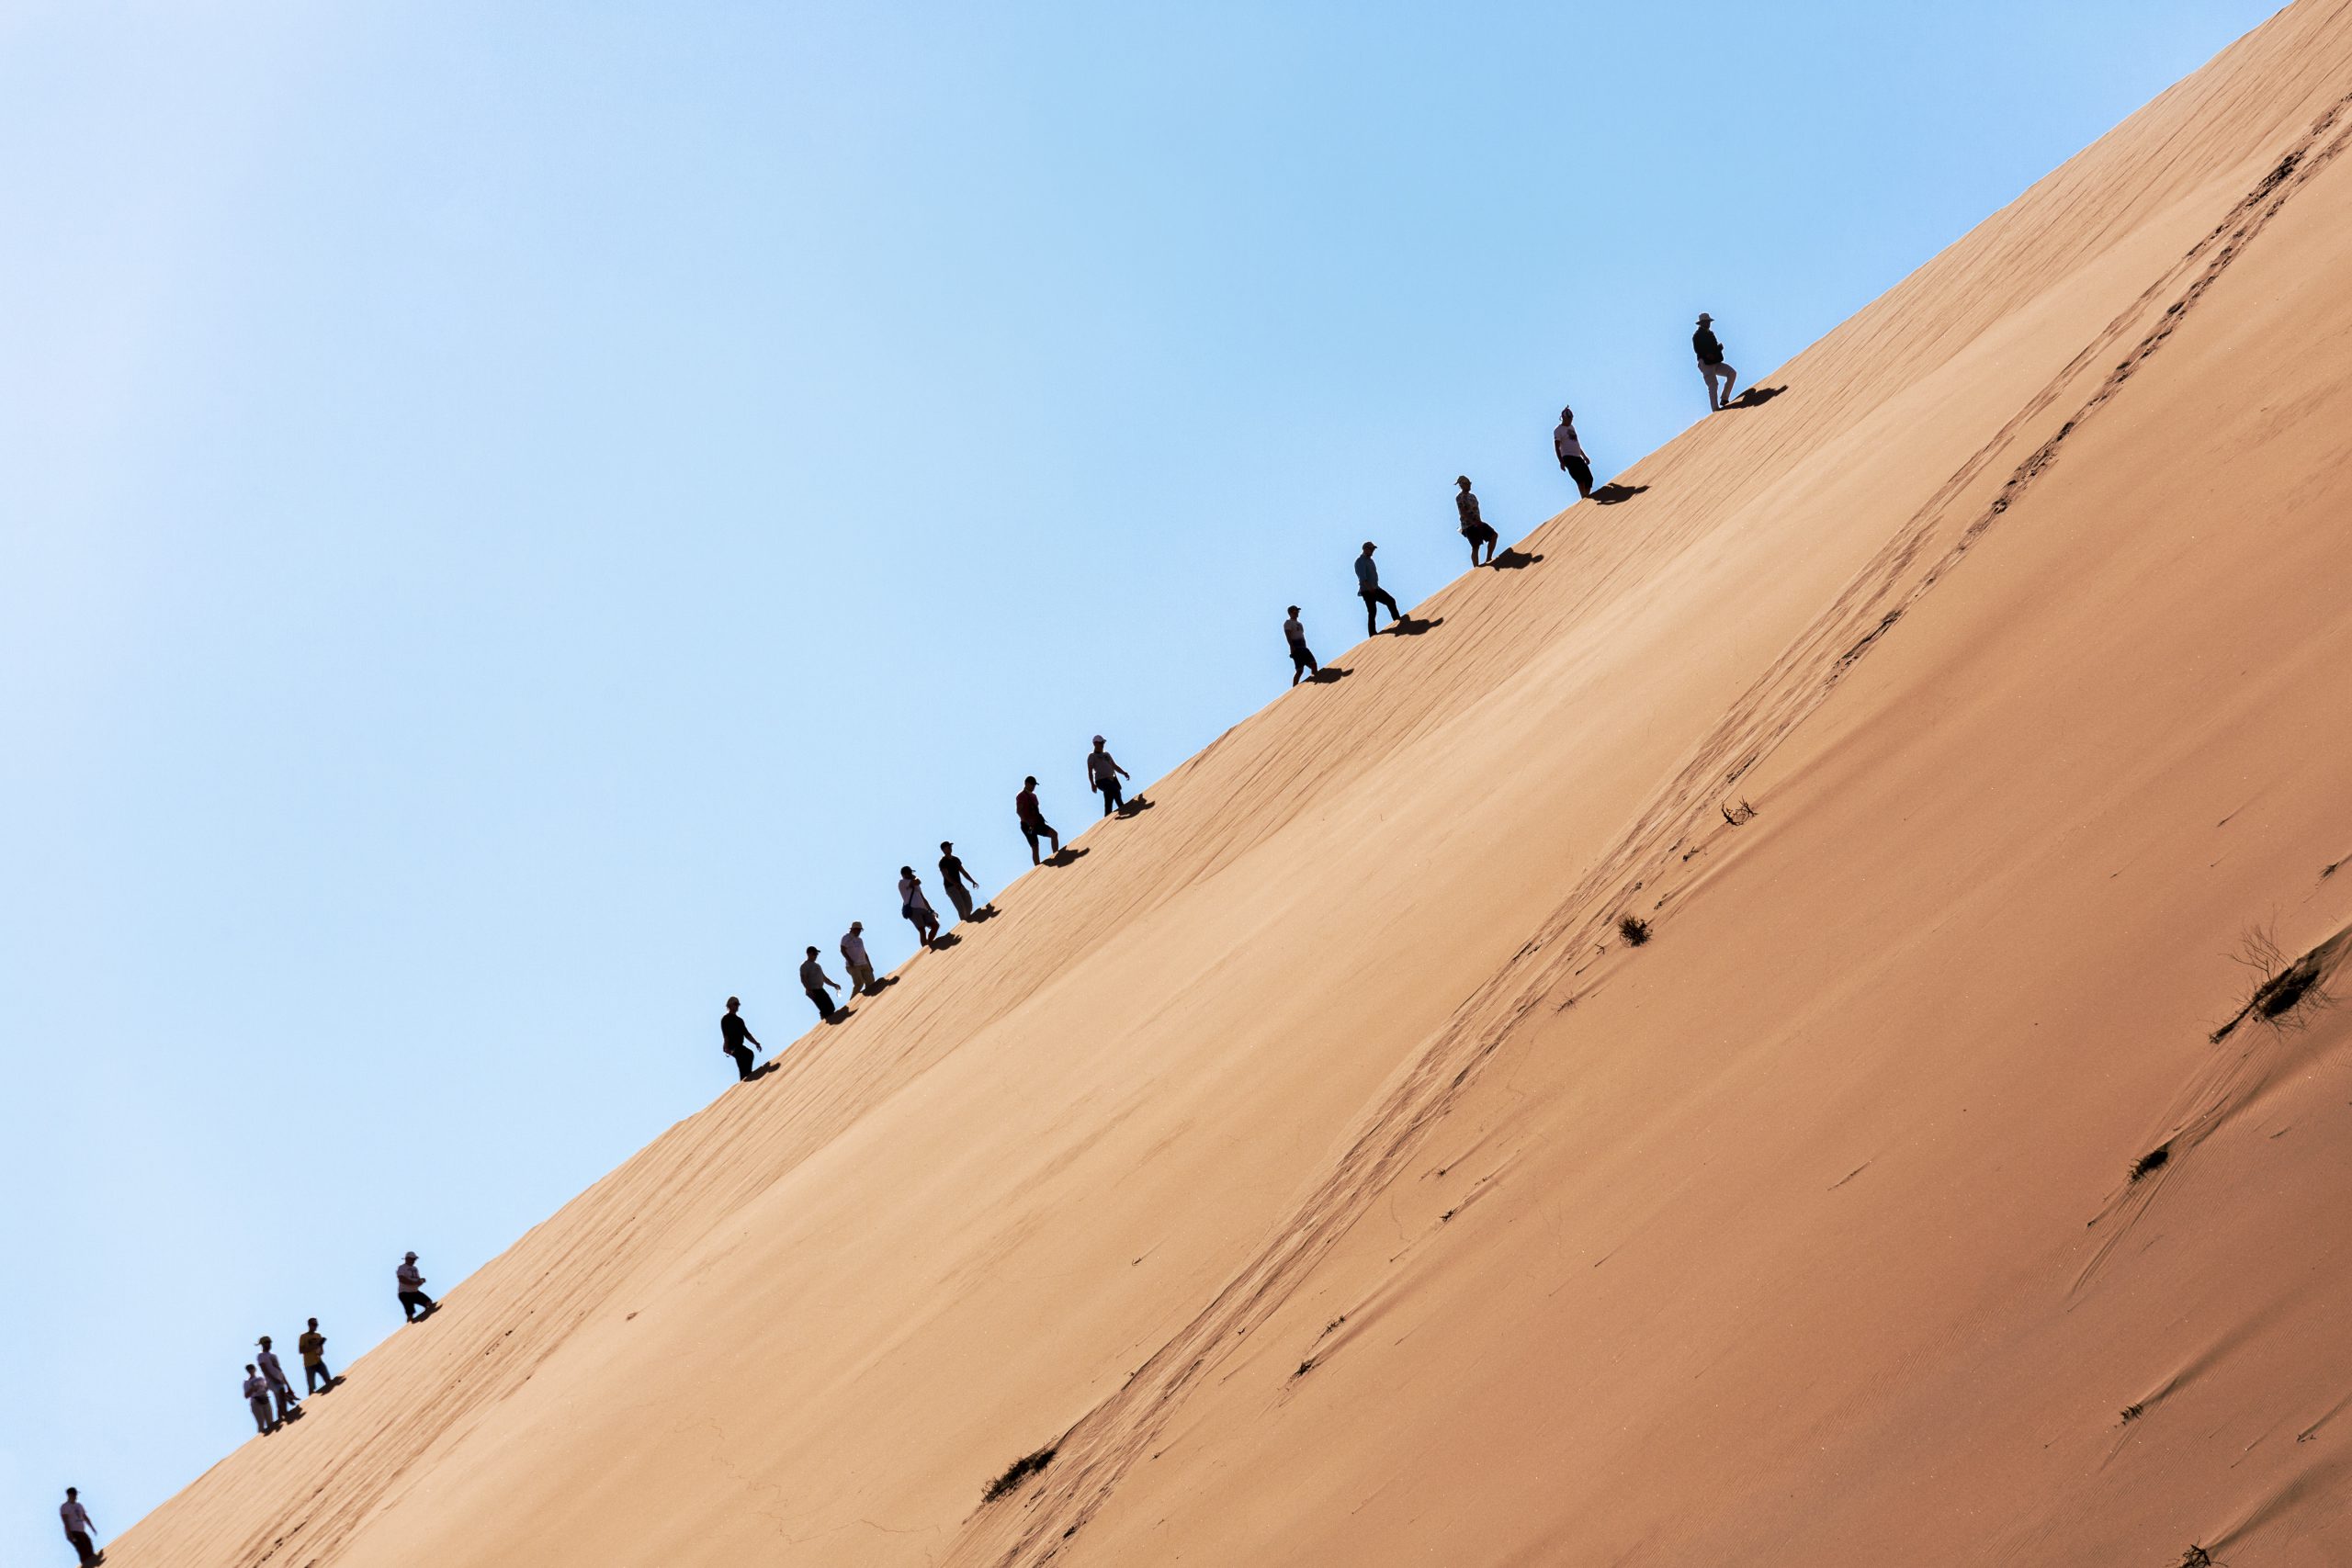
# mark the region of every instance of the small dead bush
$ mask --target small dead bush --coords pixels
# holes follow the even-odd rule
[[[1629,914],[1621,918],[1618,927],[1619,933],[1628,945],[1637,947],[1645,944],[1651,939],[1652,931],[1649,923],[1642,918]]]
[[[983,1503],[992,1503],[1017,1490],[1029,1476],[1044,1470],[1051,1461],[1057,1451],[1057,1447],[1046,1447],[1016,1460],[999,1476],[989,1483],[984,1490]]]

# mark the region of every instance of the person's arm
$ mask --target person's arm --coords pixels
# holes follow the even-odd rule
[[[1132,775],[1125,769],[1114,761],[1112,765],[1121,777],[1132,779]]]
[[[755,1049],[764,1049],[763,1044],[746,1028],[743,1032],[745,1038]]]

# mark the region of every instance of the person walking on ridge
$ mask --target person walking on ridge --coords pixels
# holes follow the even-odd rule
[[[763,1048],[740,1014],[740,998],[729,997],[720,1023],[722,1034],[722,1051],[733,1059],[739,1072],[739,1081],[749,1081],[753,1076],[753,1047]]]
[[[938,864],[945,893],[957,911],[960,922],[974,919],[976,909],[972,896],[979,885],[969,874],[960,858],[955,854],[953,842],[943,840],[940,845],[941,856]]]
[[[1092,738],[1092,749],[1085,761],[1091,787],[1103,796],[1103,815],[1106,818],[1125,805],[1120,780],[1131,777],[1107,751],[1105,738],[1098,734]]]
[[[281,1424],[294,1419],[299,1414],[299,1403],[279,1359],[273,1350],[271,1337],[264,1336],[258,1339],[257,1365],[277,1404],[277,1418]]]
[[[61,1505],[60,1515],[66,1539],[76,1551],[80,1568],[94,1568],[104,1561],[104,1553],[96,1548],[94,1542],[94,1527],[86,1509],[78,1499],[78,1489],[69,1486],[65,1491],[65,1501]]]
[[[1291,684],[1295,687],[1303,677],[1312,677],[1320,673],[1320,666],[1306,642],[1299,605],[1287,606],[1287,617],[1283,627],[1284,637],[1294,668]]]
[[[309,1318],[307,1331],[298,1337],[298,1346],[306,1376],[306,1394],[312,1394],[336,1387],[345,1380],[332,1374],[324,1359],[325,1336],[320,1332],[318,1319]]]
[[[839,944],[844,962],[853,996],[870,993],[875,978],[873,966],[864,942],[862,922],[854,920]]]
[[[1496,530],[1483,522],[1478,502],[1467,476],[1457,478],[1458,493],[1455,499],[1461,533],[1469,542],[1473,568],[1492,563],[1498,536]],[[1486,551],[1486,559],[1482,561],[1479,554],[1482,544]]]
[[[902,902],[902,914],[916,930],[921,944],[926,951],[931,949],[939,932],[940,923],[936,912],[929,903],[918,877],[910,866],[902,866],[899,887]]]
[[[1051,840],[1053,855],[1058,857],[1062,846],[1058,834],[1044,818],[1036,794],[1037,779],[1031,775],[1025,777],[1023,790],[1016,795],[1015,806],[1022,830],[1031,850],[1034,865],[1041,863],[1038,850],[1038,841],[1041,836]]]
[[[425,1279],[417,1267],[418,1254],[409,1250],[396,1271],[399,1300],[409,1323],[420,1322],[438,1310],[439,1303],[428,1296],[423,1290]]]
[[[1564,407],[1555,433],[1555,449],[1561,469],[1570,474],[1578,488],[1580,499],[1589,499],[1594,491],[1593,475],[1588,457],[1576,432],[1572,407]]]
[[[273,1418],[268,1382],[260,1374],[254,1364],[249,1363],[244,1367],[247,1375],[243,1385],[243,1392],[260,1435],[271,1435],[277,1428],[277,1423]]]
[[[1736,371],[1724,361],[1724,349],[1712,329],[1712,316],[1703,311],[1699,314],[1692,342],[1698,363],[1707,388],[1712,412],[1722,412],[1732,401],[1732,389],[1736,380]]]
[[[1392,617],[1392,629],[1402,624],[1403,618],[1395,599],[1380,587],[1377,569],[1373,559],[1377,546],[1373,541],[1365,541],[1354,564],[1354,572],[1359,584],[1358,594],[1365,604],[1367,615],[1367,637],[1378,633],[1376,616],[1378,608],[1385,606]]]
[[[807,947],[805,959],[798,972],[805,992],[819,1012],[821,1020],[829,1024],[843,1014],[828,994],[828,988],[839,989],[839,983],[832,980],[823,970],[819,959],[819,949],[813,945]]]

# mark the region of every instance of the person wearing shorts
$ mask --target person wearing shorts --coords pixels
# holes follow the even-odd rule
[[[1467,476],[1457,478],[1458,491],[1456,501],[1461,533],[1469,543],[1473,568],[1492,563],[1495,548],[1499,540],[1497,531],[1483,522],[1478,502]],[[1486,553],[1484,561],[1479,558],[1482,546]]]
[[[1016,797],[1015,806],[1022,830],[1032,852],[1033,865],[1040,863],[1039,840],[1041,837],[1052,841],[1052,854],[1059,855],[1061,846],[1058,834],[1043,817],[1035,792],[1038,781],[1034,775],[1025,777],[1023,789]]]
[[[1299,605],[1287,606],[1287,616],[1283,628],[1286,644],[1294,667],[1291,683],[1294,687],[1303,678],[1309,678],[1320,672],[1320,666],[1306,642]]]

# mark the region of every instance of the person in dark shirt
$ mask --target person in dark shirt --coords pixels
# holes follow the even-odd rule
[[[1712,412],[1720,412],[1730,404],[1736,371],[1725,362],[1723,345],[1712,330],[1712,316],[1702,311],[1697,318],[1697,328],[1692,339],[1695,355],[1708,390]]]
[[[1025,777],[1023,788],[1015,797],[1016,812],[1022,830],[1032,852],[1033,865],[1040,863],[1038,845],[1041,835],[1053,844],[1052,854],[1058,856],[1061,843],[1057,833],[1043,817],[1036,793],[1037,780],[1034,775]]]
[[[720,1021],[724,1052],[734,1059],[739,1071],[739,1082],[752,1077],[753,1047],[762,1047],[740,1014],[740,999],[731,996],[727,1000],[724,1013]]]
[[[1457,479],[1458,491],[1456,501],[1461,533],[1469,542],[1473,568],[1491,563],[1498,536],[1496,530],[1483,522],[1477,499],[1473,491],[1471,479],[1464,476]],[[1479,558],[1482,545],[1486,552],[1485,560]]]
[[[805,960],[798,971],[806,993],[825,1022],[833,1022],[841,1012],[828,993],[829,988],[839,989],[839,984],[827,976],[820,964],[818,947],[810,946],[806,949]]]
[[[1310,677],[1320,672],[1319,664],[1306,642],[1299,605],[1287,606],[1287,618],[1283,624],[1283,635],[1294,667],[1291,683],[1294,687],[1303,677]]]
[[[1392,627],[1401,623],[1402,617],[1396,600],[1381,588],[1377,570],[1373,558],[1377,547],[1373,541],[1365,541],[1354,564],[1354,570],[1359,585],[1358,592],[1367,607],[1367,636],[1376,635],[1378,629],[1376,618],[1378,608],[1385,606],[1392,617]]]
[[[338,1386],[345,1380],[331,1373],[324,1358],[326,1337],[320,1331],[318,1319],[308,1318],[308,1330],[298,1338],[298,1346],[306,1377],[306,1393],[314,1393]]]
[[[971,920],[977,912],[972,894],[977,890],[978,883],[968,873],[962,861],[955,854],[953,841],[941,841],[941,856],[938,864],[944,888],[957,912],[960,920]]]

